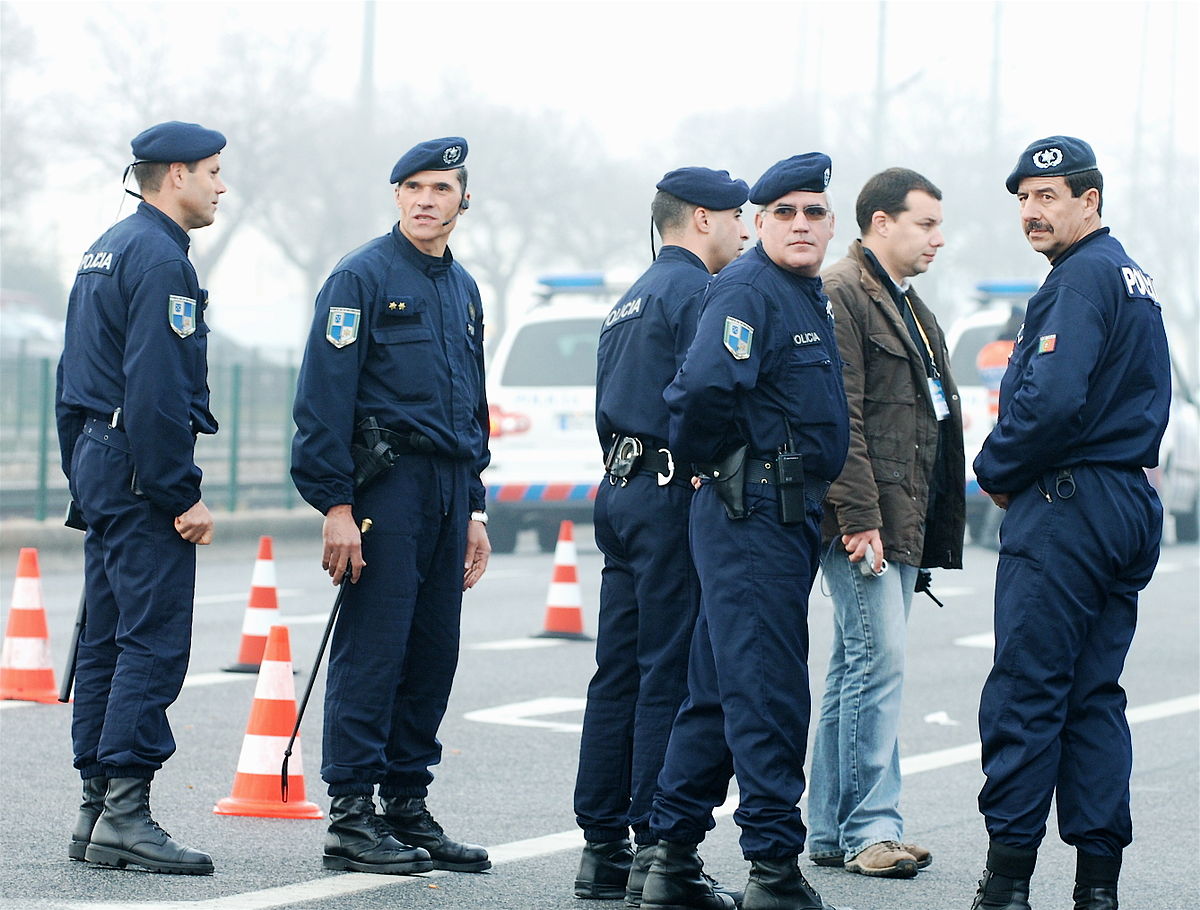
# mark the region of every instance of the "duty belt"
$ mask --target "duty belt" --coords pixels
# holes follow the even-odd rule
[[[127,453],[131,452],[129,441],[124,431],[117,426],[112,425],[112,418],[104,417],[90,416],[86,418],[82,432],[95,440],[111,447]]]
[[[774,461],[765,461],[751,458],[747,458],[744,467],[746,483],[753,483],[772,484],[776,483],[775,465]],[[816,505],[821,505],[831,485],[830,481],[821,480],[805,473],[804,482],[805,498]]]
[[[605,467],[611,484],[626,483],[630,474],[639,473],[655,477],[659,486],[665,486],[673,482],[686,486],[690,483],[687,477],[677,476],[674,460],[669,448],[657,446],[652,442],[634,436],[620,435],[615,440],[605,460]]]

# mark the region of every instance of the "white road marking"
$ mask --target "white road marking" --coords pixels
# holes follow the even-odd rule
[[[554,639],[526,637],[520,638],[478,643],[465,646],[468,650],[517,650],[556,647],[564,643],[565,639]]]
[[[582,712],[587,700],[579,697],[546,697],[528,701],[472,711],[464,715],[465,719],[486,723],[541,728],[556,732],[579,733],[582,729],[582,723],[538,720],[532,718],[541,715],[561,714],[571,712]]]
[[[397,876],[362,873],[333,875],[277,887],[200,901],[102,903],[86,902],[68,903],[61,905],[71,910],[217,910],[263,910],[392,887],[419,885],[428,887],[430,880],[449,873],[432,872],[417,876]],[[584,842],[579,828],[489,847],[489,854],[494,866],[581,848]],[[979,742],[911,757],[901,761],[901,774],[908,775],[978,760],[980,755]],[[1200,693],[1127,710],[1131,725],[1200,710]],[[732,814],[737,804],[737,792],[733,790],[723,805],[714,810],[714,816],[724,817]],[[580,703],[581,699],[548,699],[522,703],[524,710],[537,703]]]
[[[949,714],[944,710],[933,712],[925,715],[923,719],[925,723],[946,726],[959,726],[960,722],[951,718]]]
[[[955,639],[954,644],[960,646],[986,649],[990,650],[994,649],[994,635],[991,631],[962,637]]]

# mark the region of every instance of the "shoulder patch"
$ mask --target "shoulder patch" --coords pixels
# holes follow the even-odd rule
[[[196,299],[175,295],[168,295],[168,317],[170,328],[181,338],[187,337],[194,333],[196,326]]]
[[[115,267],[119,262],[120,254],[104,251],[89,251],[83,256],[77,271],[79,274],[88,273],[112,274]]]
[[[618,302],[611,310],[604,322],[604,328],[610,327],[616,323],[627,319],[638,318],[643,314],[643,298],[639,296],[631,300]]]
[[[724,345],[734,358],[738,360],[748,359],[750,355],[754,330],[751,326],[742,321],[727,315],[724,326]]]
[[[1130,266],[1123,266],[1120,271],[1128,296],[1146,298],[1158,303],[1152,278],[1136,267]]]
[[[359,333],[361,311],[354,308],[330,307],[325,337],[335,347],[340,349],[356,341]]]
[[[1038,338],[1037,354],[1045,354],[1052,353],[1056,348],[1056,334],[1047,334]]]

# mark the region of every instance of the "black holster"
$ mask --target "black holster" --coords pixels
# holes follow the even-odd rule
[[[354,489],[360,490],[373,481],[393,465],[397,455],[388,438],[391,434],[379,426],[375,418],[369,417],[360,422],[356,430],[351,446],[351,453],[354,465]]]
[[[744,467],[748,446],[743,445],[718,462],[710,465],[698,465],[701,472],[712,478],[715,493],[724,507],[728,517],[732,520],[744,519],[748,513],[744,501]]]

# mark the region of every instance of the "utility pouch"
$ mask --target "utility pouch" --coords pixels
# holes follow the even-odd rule
[[[732,520],[744,519],[748,513],[744,501],[744,467],[748,446],[743,445],[719,462],[705,467],[704,472],[713,479],[716,495],[723,505],[728,517]]]
[[[397,455],[374,417],[369,417],[360,422],[351,445],[351,453],[354,466],[354,488],[359,491],[391,467],[395,461]]]
[[[779,501],[779,523],[787,525],[799,524],[805,520],[804,487],[804,456],[797,452],[780,452],[775,462],[775,494]]]

